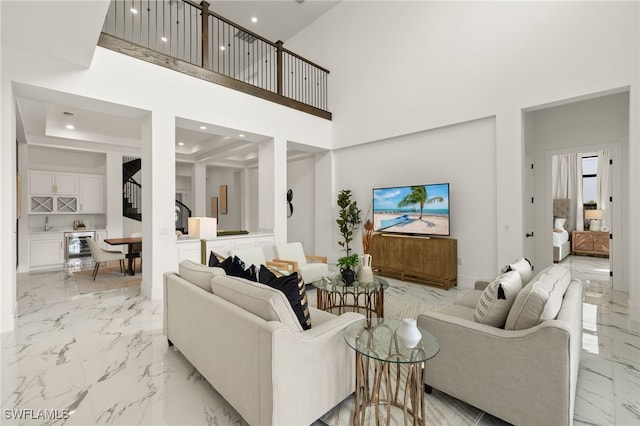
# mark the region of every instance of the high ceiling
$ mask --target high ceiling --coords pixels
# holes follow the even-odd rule
[[[140,123],[145,112],[116,105],[111,105],[29,87],[17,86],[16,90],[19,118],[23,124],[28,143],[51,147],[101,151],[117,150],[130,155],[135,155],[140,152]],[[91,33],[91,37],[82,37],[73,25],[60,25],[64,20],[65,8],[73,7],[77,2],[28,2],[8,0],[2,2],[2,39],[3,43],[81,64],[89,61],[86,44],[76,46],[77,56],[69,48],[70,44],[95,40],[100,31],[94,28],[81,30]],[[176,119],[176,160],[186,162],[203,161],[211,165],[226,167],[252,167],[257,165],[257,145],[269,138],[262,135],[251,134],[241,129],[230,129],[183,119]],[[215,1],[211,10],[273,41],[288,39],[339,2],[303,0],[266,1]],[[24,17],[33,16],[33,7],[50,7],[48,19],[37,24]],[[311,155],[315,150],[308,147],[290,145],[287,153],[290,159]],[[48,44],[46,52],[39,52],[41,41],[50,37],[50,31],[56,32],[56,45],[66,46],[64,50],[56,50],[54,46]],[[96,14],[106,13],[105,7],[95,7],[90,11]],[[56,21],[55,29],[46,27]],[[52,14],[60,15],[60,20],[53,18]],[[69,8],[65,14],[75,15]],[[83,10],[83,20],[89,11]],[[73,129],[66,128],[72,123]],[[257,18],[257,22],[252,22],[252,18]]]

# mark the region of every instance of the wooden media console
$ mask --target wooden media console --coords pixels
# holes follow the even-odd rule
[[[372,258],[372,268],[377,271],[380,275],[398,278],[402,280],[415,282],[438,286],[448,289],[457,285],[457,239],[388,234],[373,234],[370,251]]]

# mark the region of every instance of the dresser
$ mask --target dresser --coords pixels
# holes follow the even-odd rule
[[[590,231],[572,231],[572,250],[573,254],[582,255],[590,255],[609,256],[609,250],[610,238],[608,232]]]

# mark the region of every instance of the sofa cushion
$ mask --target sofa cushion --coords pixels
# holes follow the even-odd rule
[[[226,300],[267,321],[276,321],[280,322],[294,330],[301,331],[303,330],[298,319],[284,293],[261,283],[253,282],[242,278],[229,276],[216,276],[211,282],[211,288],[213,293]]]
[[[508,315],[517,295],[522,288],[522,281],[519,273],[515,271],[511,271],[500,275],[493,280],[484,290],[475,308],[474,315],[474,321],[480,323],[502,328],[505,324]]]
[[[307,330],[311,328],[311,320],[306,292],[305,284],[296,271],[286,276],[278,271],[262,265],[259,272],[259,282],[281,291],[287,298],[303,329]]]
[[[184,260],[179,265],[179,275],[186,280],[196,285],[209,292],[211,292],[211,281],[214,276],[222,275],[226,275],[224,270],[216,267],[211,267],[194,262],[190,260]]]
[[[458,305],[464,306],[470,308],[475,309],[482,295],[483,291],[481,290],[471,290],[459,296],[454,300],[453,304]]]
[[[555,318],[560,310],[564,294],[571,280],[571,275],[569,270],[565,267],[559,265],[555,265],[547,268],[542,271],[531,280],[519,293],[510,311],[504,328],[516,330],[530,328],[546,320]]]
[[[527,285],[530,281],[533,275],[532,265],[529,260],[525,258],[521,258],[511,263],[505,268],[505,272],[512,271],[517,271],[520,275],[523,286]]]

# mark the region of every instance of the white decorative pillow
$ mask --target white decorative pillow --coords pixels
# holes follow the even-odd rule
[[[560,310],[564,294],[571,280],[571,275],[569,270],[562,266],[554,265],[545,269],[538,274],[535,279],[525,286],[518,295],[509,314],[505,325],[505,329],[515,330],[526,329],[535,326],[541,322],[548,319],[554,319]]]
[[[554,221],[554,229],[565,229],[565,223],[567,219],[565,218],[555,218]]]
[[[502,328],[504,325],[510,310],[522,286],[520,275],[515,271],[510,271],[498,276],[486,287],[477,303],[474,315],[474,321],[480,323]]]
[[[521,258],[510,264],[506,267],[505,271],[517,271],[520,275],[523,286],[527,285],[532,278],[533,274],[532,266],[528,259],[524,258]]]
[[[227,275],[223,269],[215,267],[211,267],[194,262],[190,260],[184,260],[179,265],[179,275],[186,280],[196,285],[209,292],[211,292],[211,280],[214,276],[221,275]]]

